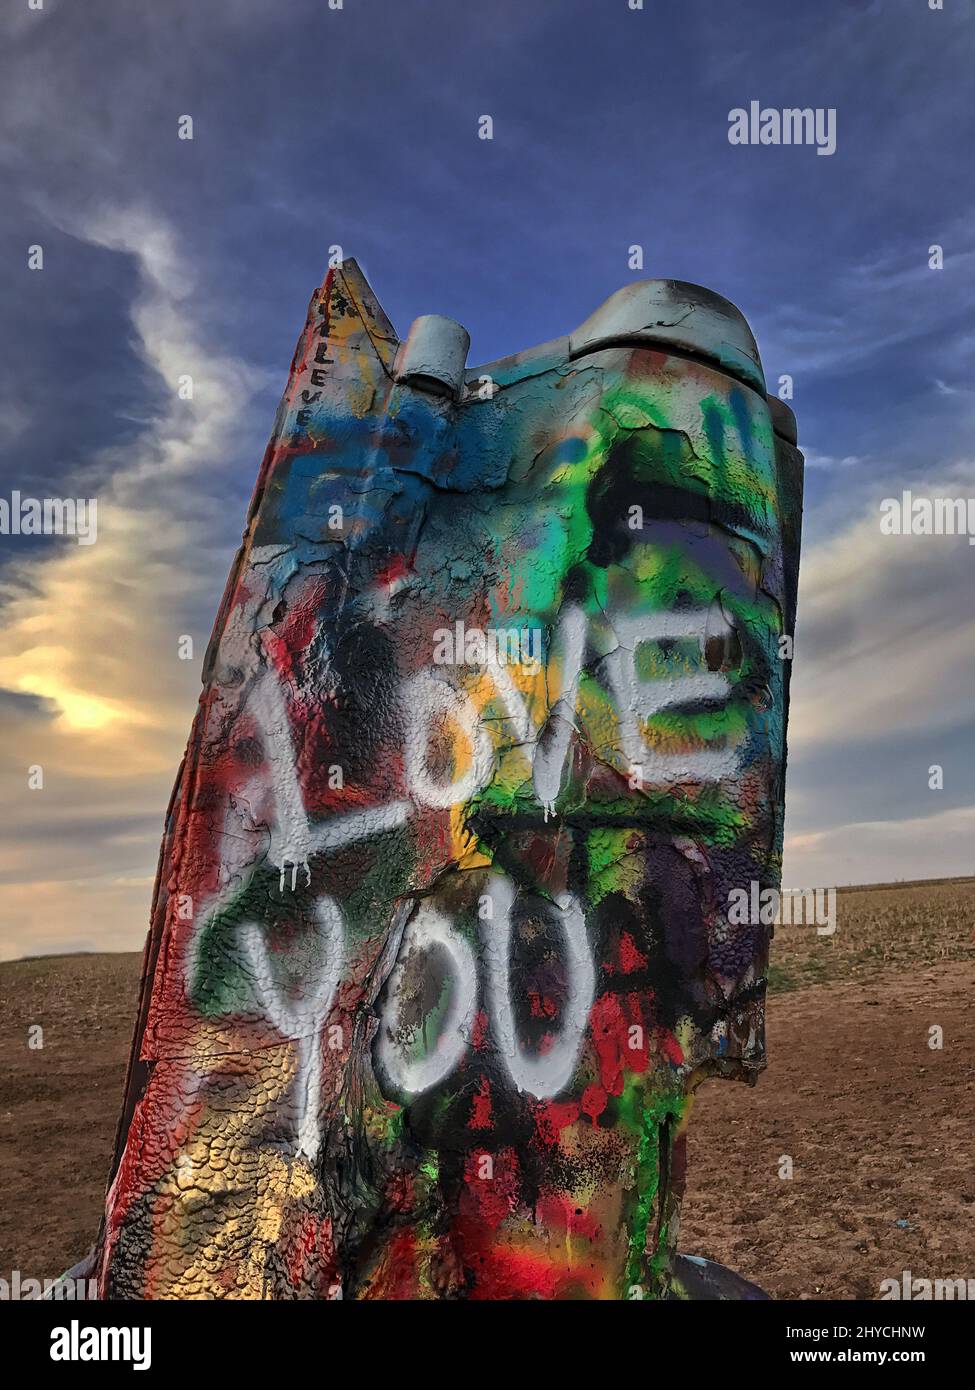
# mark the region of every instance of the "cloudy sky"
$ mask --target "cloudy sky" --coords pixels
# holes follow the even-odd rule
[[[627,247],[645,246],[645,274],[702,282],[738,303],[756,331],[770,383],[789,373],[808,462],[806,528],[793,692],[786,883],[826,885],[975,872],[975,550],[964,538],[881,536],[879,501],[898,492],[975,497],[974,0],[817,0],[646,0],[642,11],[616,0],[343,0],[152,0],[0,0],[0,470],[0,495],[98,497],[98,542],[0,535],[0,956],[141,946],[166,803],[198,695],[200,662],[310,293],[322,278],[331,245],[357,258],[400,331],[422,312],[445,312],[470,328],[473,365],[567,332],[629,278]],[[728,112],[750,103],[837,109],[837,150],[730,146]],[[195,660],[176,658],[180,635],[195,637]],[[480,115],[494,117],[494,141],[476,139]],[[178,399],[178,377],[195,377],[194,401]],[[929,766],[944,765],[944,790],[929,789]],[[177,139],[180,116],[193,116],[194,140]],[[44,789],[28,789],[27,768],[42,765]],[[28,269],[28,247],[41,245],[44,270]],[[944,246],[944,269],[928,268],[931,245]]]

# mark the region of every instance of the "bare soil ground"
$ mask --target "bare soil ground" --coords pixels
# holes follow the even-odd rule
[[[844,891],[839,895],[837,932],[824,938],[807,926],[776,929],[768,1013],[769,1068],[756,1087],[713,1081],[700,1091],[690,1125],[689,1177],[679,1247],[728,1265],[778,1298],[877,1299],[885,1277],[975,1278],[975,1008],[975,878]],[[54,1277],[83,1255],[97,1231],[136,1003],[141,957],[130,954],[42,958],[0,965],[0,1276]],[[43,1027],[43,1048],[28,1046],[32,1025]],[[941,1049],[928,1046],[935,1025],[944,1031]]]

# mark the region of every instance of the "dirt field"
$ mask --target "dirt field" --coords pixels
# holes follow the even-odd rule
[[[841,892],[836,935],[822,938],[807,927],[778,928],[774,945],[768,1032],[770,1066],[756,1088],[712,1081],[700,1092],[691,1124],[689,1179],[679,1247],[729,1265],[779,1298],[877,1298],[884,1277],[975,1278],[975,1009],[975,879]],[[97,1229],[136,1001],[140,958],[134,955],[48,957],[0,966],[0,1275],[12,1270],[43,1279],[61,1272],[84,1254]],[[43,1027],[43,1049],[28,1049],[28,1029]],[[943,1029],[943,1049],[929,1048],[930,1028]],[[783,1155],[792,1158],[793,1177],[778,1176]]]

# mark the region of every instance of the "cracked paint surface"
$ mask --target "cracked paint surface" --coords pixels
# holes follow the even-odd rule
[[[470,372],[460,398],[396,378],[397,338],[354,263],[345,262],[313,297],[206,660],[200,706],[166,820],[134,1047],[97,1261],[105,1298],[632,1298],[689,1295],[675,1262],[685,1128],[694,1088],[711,1074],[753,1080],[764,1064],[764,999],[769,927],[727,922],[731,888],[780,882],[788,675],[778,639],[793,632],[802,456],[774,429],[768,401],[722,340],[721,300],[697,290],[716,326],[713,353],[624,339],[575,352],[567,338]]]

